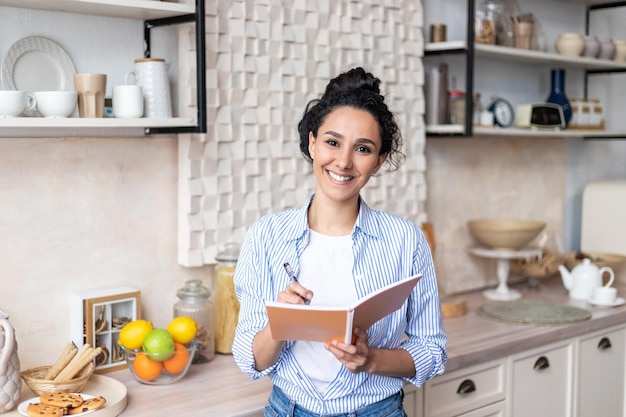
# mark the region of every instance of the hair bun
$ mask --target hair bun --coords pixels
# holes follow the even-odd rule
[[[370,73],[365,71],[362,67],[357,67],[341,74],[330,81],[325,90],[324,96],[356,90],[366,90],[376,94],[380,94],[380,80]]]

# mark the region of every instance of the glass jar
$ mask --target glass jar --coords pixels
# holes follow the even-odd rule
[[[227,243],[223,251],[219,252],[216,257],[217,264],[216,271],[216,292],[217,296],[216,301],[216,343],[215,348],[216,352],[224,354],[231,354],[235,331],[237,324],[239,312],[239,302],[236,296],[233,281],[236,265],[239,256],[240,246],[236,243]]]
[[[210,297],[211,293],[209,289],[203,285],[200,280],[190,280],[185,282],[185,286],[177,291],[177,296],[179,300],[174,306],[174,317],[183,316],[187,316],[195,320],[198,327],[198,330],[194,341],[197,345],[197,350],[192,363],[204,363],[212,360],[215,356],[215,332],[214,307]]]
[[[459,90],[450,90],[450,120],[451,124],[458,124],[465,125],[466,105],[466,96],[464,92]]]

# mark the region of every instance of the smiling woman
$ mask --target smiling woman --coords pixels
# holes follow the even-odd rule
[[[316,181],[315,191],[300,208],[267,215],[254,223],[246,233],[234,278],[236,292],[240,303],[239,321],[233,346],[235,360],[242,370],[253,379],[269,376],[275,385],[264,412],[266,416],[288,414],[288,409],[301,416],[342,416],[356,412],[370,415],[403,416],[402,389],[406,381],[418,386],[443,371],[447,359],[436,278],[428,242],[418,227],[408,220],[369,208],[359,193],[385,163],[391,171],[398,169],[403,158],[400,133],[393,114],[388,108],[380,91],[380,80],[361,68],[355,68],[331,80],[321,98],[309,103],[298,126],[301,153],[312,165]],[[386,286],[416,274],[424,274],[404,305],[368,328],[354,328],[351,345],[338,340],[327,343],[298,340],[277,340],[267,324],[266,301],[329,307],[350,304]],[[285,262],[293,266],[293,275],[284,271]]]

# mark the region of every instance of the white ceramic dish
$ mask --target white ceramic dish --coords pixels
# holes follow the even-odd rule
[[[587,300],[592,304],[598,306],[602,306],[613,307],[621,305],[623,305],[626,301],[625,299],[621,297],[618,297],[612,302],[601,301],[597,300],[591,299]]]
[[[29,417],[28,413],[26,412],[27,408],[30,403],[39,403],[39,397],[34,397],[22,402],[18,405],[18,411],[23,415],[27,417]],[[89,399],[94,398],[94,396],[89,394],[79,393],[79,394],[84,400],[88,400]],[[96,411],[98,410],[91,410],[82,413],[74,414],[75,415],[86,415]]]
[[[20,39],[10,47],[2,62],[1,69],[1,75],[2,89],[9,90],[19,90],[28,92],[43,91],[74,91],[73,76],[76,72],[73,61],[64,49],[56,43],[46,38],[38,36],[31,36]],[[25,111],[24,114],[28,116],[40,116],[37,111]]]

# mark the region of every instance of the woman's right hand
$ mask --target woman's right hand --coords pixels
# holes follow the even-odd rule
[[[285,303],[294,304],[310,304],[310,302],[313,297],[313,292],[304,287],[297,281],[292,281],[285,289],[278,294],[276,301]]]

